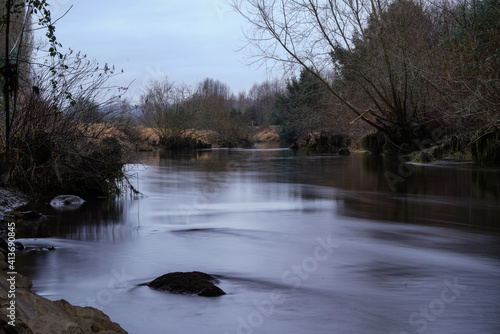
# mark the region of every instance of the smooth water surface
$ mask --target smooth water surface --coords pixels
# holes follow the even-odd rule
[[[164,153],[149,153],[142,156],[142,164],[129,167],[130,180],[144,195],[109,201],[104,200],[85,203],[78,211],[58,212],[43,204],[36,206],[50,218],[38,230],[51,237],[21,239],[28,248],[54,245],[56,251],[38,253],[26,251],[19,254],[18,268],[34,280],[34,290],[51,300],[65,299],[76,305],[98,307],[130,333],[396,333],[500,333],[500,170],[475,167],[467,163],[438,162],[428,165],[408,165],[365,155],[344,156],[295,153],[286,149],[252,149],[203,151],[172,156]],[[138,285],[169,272],[195,270],[217,275],[227,295],[216,298],[169,294]]]

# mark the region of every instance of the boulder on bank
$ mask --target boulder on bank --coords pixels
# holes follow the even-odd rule
[[[85,201],[79,197],[74,195],[60,195],[56,197],[50,202],[51,206],[57,209],[76,209],[82,205]]]
[[[17,274],[15,282],[16,289],[15,294],[15,327],[8,323],[12,320],[8,317],[10,314],[8,308],[11,304],[11,299],[9,296],[12,281],[8,281],[11,275],[7,275],[8,267],[3,254],[0,254],[0,333],[17,333],[21,334],[40,333],[65,334],[71,333],[90,334],[124,334],[128,333],[118,325],[110,320],[108,316],[101,311],[94,308],[73,306],[64,300],[55,301],[51,301],[36,294],[30,291],[32,284],[30,280],[23,275]]]
[[[74,306],[63,300],[53,302],[30,291],[33,285],[30,279],[20,274],[15,274],[15,299],[12,298],[12,275],[7,274],[10,270],[5,257],[8,252],[8,243],[0,237],[0,333],[17,334],[49,333],[54,334],[67,334],[71,333],[88,334],[128,334],[119,325],[111,321],[109,317],[99,310],[89,307],[80,307]],[[26,197],[0,188],[0,219],[5,211],[10,211],[28,202]],[[12,311],[7,308],[12,306],[11,301],[15,301],[15,327],[11,323]]]
[[[157,278],[146,285],[154,289],[180,294],[195,294],[199,296],[212,297],[220,296],[226,294],[223,290],[216,286],[220,282],[217,278],[211,275],[201,272],[196,271],[192,272],[175,272],[166,274]]]

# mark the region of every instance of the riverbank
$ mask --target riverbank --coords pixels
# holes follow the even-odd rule
[[[112,322],[108,316],[96,308],[74,306],[63,300],[51,301],[31,291],[33,284],[30,279],[16,272],[15,252],[10,252],[16,248],[13,244],[15,237],[15,226],[3,221],[4,215],[28,202],[28,197],[20,193],[5,189],[0,189],[0,219],[7,228],[3,233],[8,238],[7,242],[0,238],[0,329],[1,333],[18,334],[68,334],[72,333],[87,334],[109,334],[128,333],[116,323]]]
[[[3,219],[4,214],[21,206],[27,204],[29,199],[26,195],[19,192],[14,191],[0,188],[0,220]]]
[[[133,128],[137,135],[132,138],[127,137],[122,131],[116,130],[112,132],[113,136],[119,139],[121,144],[136,151],[150,151],[158,148],[160,141],[158,134],[151,128],[140,126]],[[249,138],[252,143],[274,143],[282,140],[274,126],[260,126],[251,128],[250,138]],[[193,138],[200,141],[204,144],[216,148],[221,144],[216,140],[216,135],[213,131],[205,130],[200,130],[193,133]]]

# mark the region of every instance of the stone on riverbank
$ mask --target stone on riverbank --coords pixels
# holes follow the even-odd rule
[[[81,206],[85,201],[81,198],[77,196],[73,195],[60,195],[56,197],[50,202],[51,206],[57,209],[75,209]]]
[[[5,260],[4,254],[0,252],[0,333],[39,334],[51,333],[52,334],[67,334],[71,333],[88,334],[124,334],[128,333],[118,325],[110,320],[108,316],[101,311],[94,308],[73,306],[64,300],[51,301],[36,294],[30,291],[32,287],[32,282],[26,277],[19,274],[15,275],[15,299],[8,296],[13,290],[11,286],[11,281],[7,280],[12,276],[7,274],[8,266]],[[8,317],[10,312],[7,308],[11,305],[11,300],[15,300],[15,328],[8,323],[12,320]]]
[[[74,306],[63,300],[51,301],[30,291],[33,284],[28,278],[20,274],[10,275],[6,273],[10,272],[6,259],[8,244],[0,238],[0,333],[13,334],[68,334],[72,333],[85,334],[124,334],[128,333],[117,324],[113,322],[102,311],[89,307],[82,307]],[[0,221],[5,213],[28,203],[28,197],[0,188]],[[15,301],[15,327],[8,323],[12,321],[9,317],[11,312],[8,308],[12,306],[11,301]],[[15,297],[14,299],[11,279],[15,275]]]
[[[175,272],[167,274],[157,278],[146,285],[157,290],[167,291],[172,293],[183,294],[195,294],[199,296],[212,297],[220,296],[226,294],[223,290],[216,286],[220,282],[217,278],[211,275],[196,271],[192,272]]]
[[[2,219],[3,215],[7,212],[11,211],[15,208],[20,207],[28,203],[28,197],[23,194],[5,189],[0,189],[0,219]]]

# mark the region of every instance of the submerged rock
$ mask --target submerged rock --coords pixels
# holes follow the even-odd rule
[[[47,252],[52,252],[56,250],[57,249],[53,246],[41,246],[39,247],[26,249],[30,252],[38,253]]]
[[[223,290],[216,286],[220,282],[217,278],[211,275],[201,272],[196,271],[192,272],[175,272],[166,274],[157,278],[146,285],[154,289],[180,294],[195,294],[199,296],[212,297],[220,296],[226,294]]]
[[[50,202],[51,206],[57,209],[75,209],[81,206],[85,201],[79,197],[74,195],[60,195],[56,197]]]

